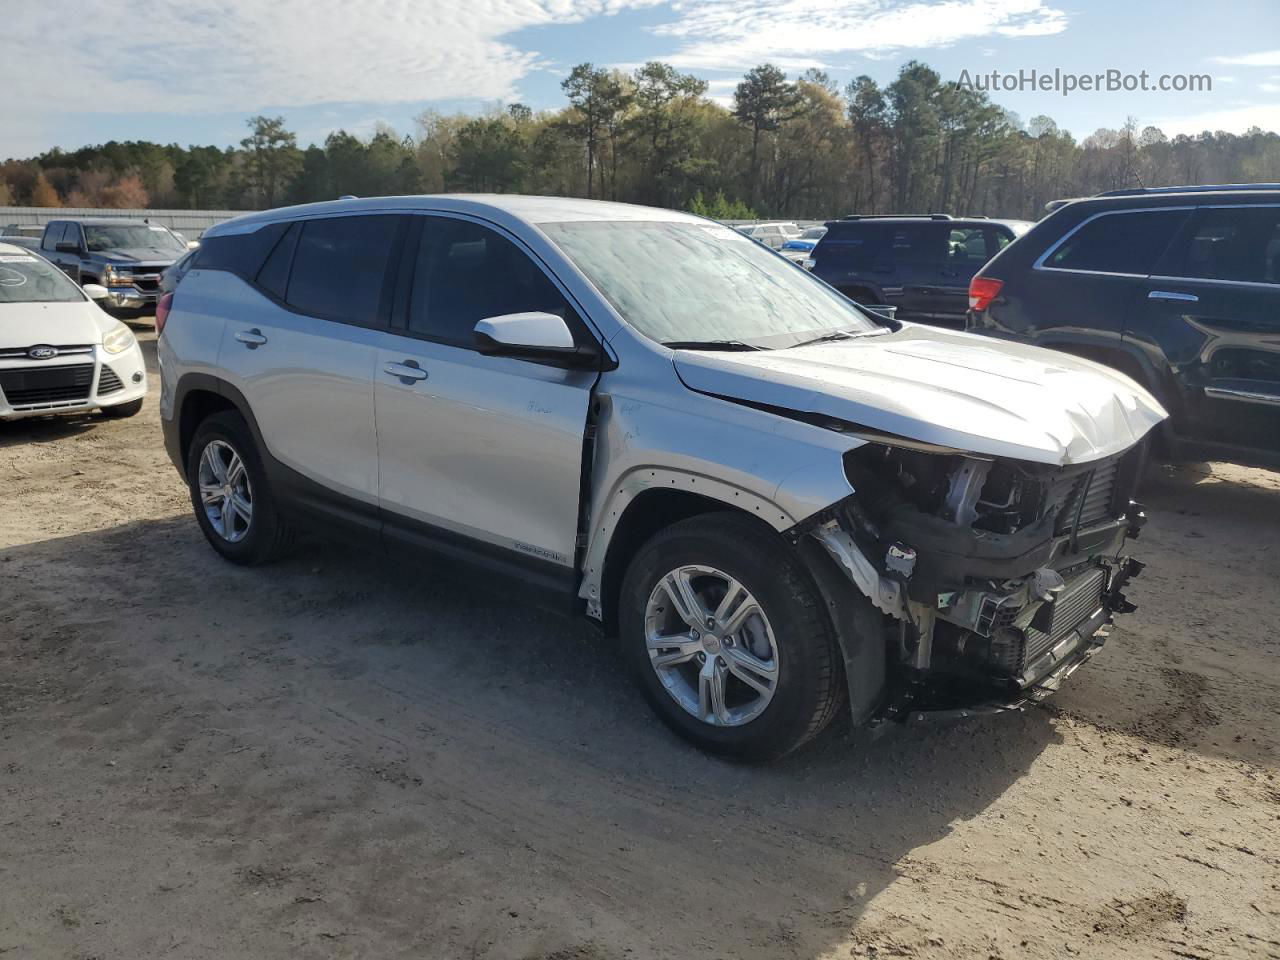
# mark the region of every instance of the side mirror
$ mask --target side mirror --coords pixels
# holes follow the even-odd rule
[[[564,319],[554,314],[543,312],[523,312],[481,319],[473,329],[478,350],[485,354],[541,360],[559,361],[568,365],[579,366],[596,357],[595,351],[581,348],[575,343],[573,335]]]
[[[109,294],[108,289],[100,284],[89,283],[82,286],[82,288],[85,294],[92,300],[101,300],[106,298]]]

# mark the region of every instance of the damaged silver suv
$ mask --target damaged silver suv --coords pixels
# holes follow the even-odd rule
[[[1113,614],[1131,609],[1121,589],[1142,566],[1123,552],[1145,518],[1131,498],[1147,434],[1166,414],[1147,392],[1111,369],[1058,353],[897,322],[865,311],[791,263],[723,225],[680,213],[618,204],[549,198],[439,196],[349,200],[256,213],[210,229],[192,267],[161,311],[162,416],[167,450],[188,484],[196,519],[214,549],[234,563],[257,564],[282,554],[300,527],[468,562],[483,577],[525,584],[616,634],[644,692],[663,721],[705,749],[752,758],[779,757],[814,737],[843,709],[860,725],[923,711],[998,709],[1040,699],[1100,647]]]

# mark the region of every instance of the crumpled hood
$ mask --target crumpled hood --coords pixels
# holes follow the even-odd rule
[[[101,344],[103,335],[118,323],[90,301],[73,302],[25,303],[0,304],[0,349],[27,347],[35,345],[72,345]]]
[[[1128,449],[1168,415],[1158,402],[1132,379],[1101,365],[1050,350],[910,324],[892,333],[779,350],[740,353],[679,350],[673,356],[678,375],[690,389],[730,399],[830,417],[869,429],[970,452],[1058,465],[1092,461]]]

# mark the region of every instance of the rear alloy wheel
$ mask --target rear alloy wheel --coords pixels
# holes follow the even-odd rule
[[[193,509],[199,524],[211,546],[227,559],[238,564],[251,565],[270,561],[284,553],[292,545],[292,533],[278,512],[253,436],[243,418],[236,412],[227,411],[211,415],[198,426],[188,451],[187,474]]]
[[[205,446],[200,456],[198,476],[199,491],[206,518],[215,532],[229,543],[240,542],[248,533],[252,523],[253,505],[253,492],[243,460],[230,444],[221,440],[213,440]]]
[[[841,661],[831,622],[812,578],[793,549],[757,519],[730,512],[691,517],[658,533],[640,548],[626,572],[619,597],[619,624],[624,650],[651,705],[668,726],[704,749],[751,760],[775,759],[799,747],[825,728],[846,699]]]

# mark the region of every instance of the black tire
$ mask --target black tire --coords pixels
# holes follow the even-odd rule
[[[793,549],[758,520],[733,513],[704,514],[680,522],[653,536],[635,555],[625,575],[619,599],[619,627],[625,654],[645,695],[661,719],[676,732],[707,751],[752,761],[775,760],[817,736],[831,721],[847,698],[841,661],[833,629],[815,584]],[[780,667],[772,699],[759,715],[737,726],[713,725],[685,710],[666,689],[650,661],[646,638],[645,613],[647,601],[665,574],[686,564],[708,565],[733,577],[756,598],[773,629]]]
[[[125,403],[108,406],[100,408],[103,415],[108,418],[118,419],[131,417],[136,415],[142,410],[144,402],[144,398],[140,398]]]
[[[187,477],[193,512],[210,545],[227,560],[240,565],[255,565],[270,562],[287,553],[293,543],[293,532],[281,516],[252,434],[243,418],[235,411],[224,411],[209,416],[198,425],[187,453]],[[243,462],[252,493],[252,516],[242,539],[233,542],[220,534],[214,527],[202,503],[199,484],[200,461],[204,451],[214,440],[229,445]]]

